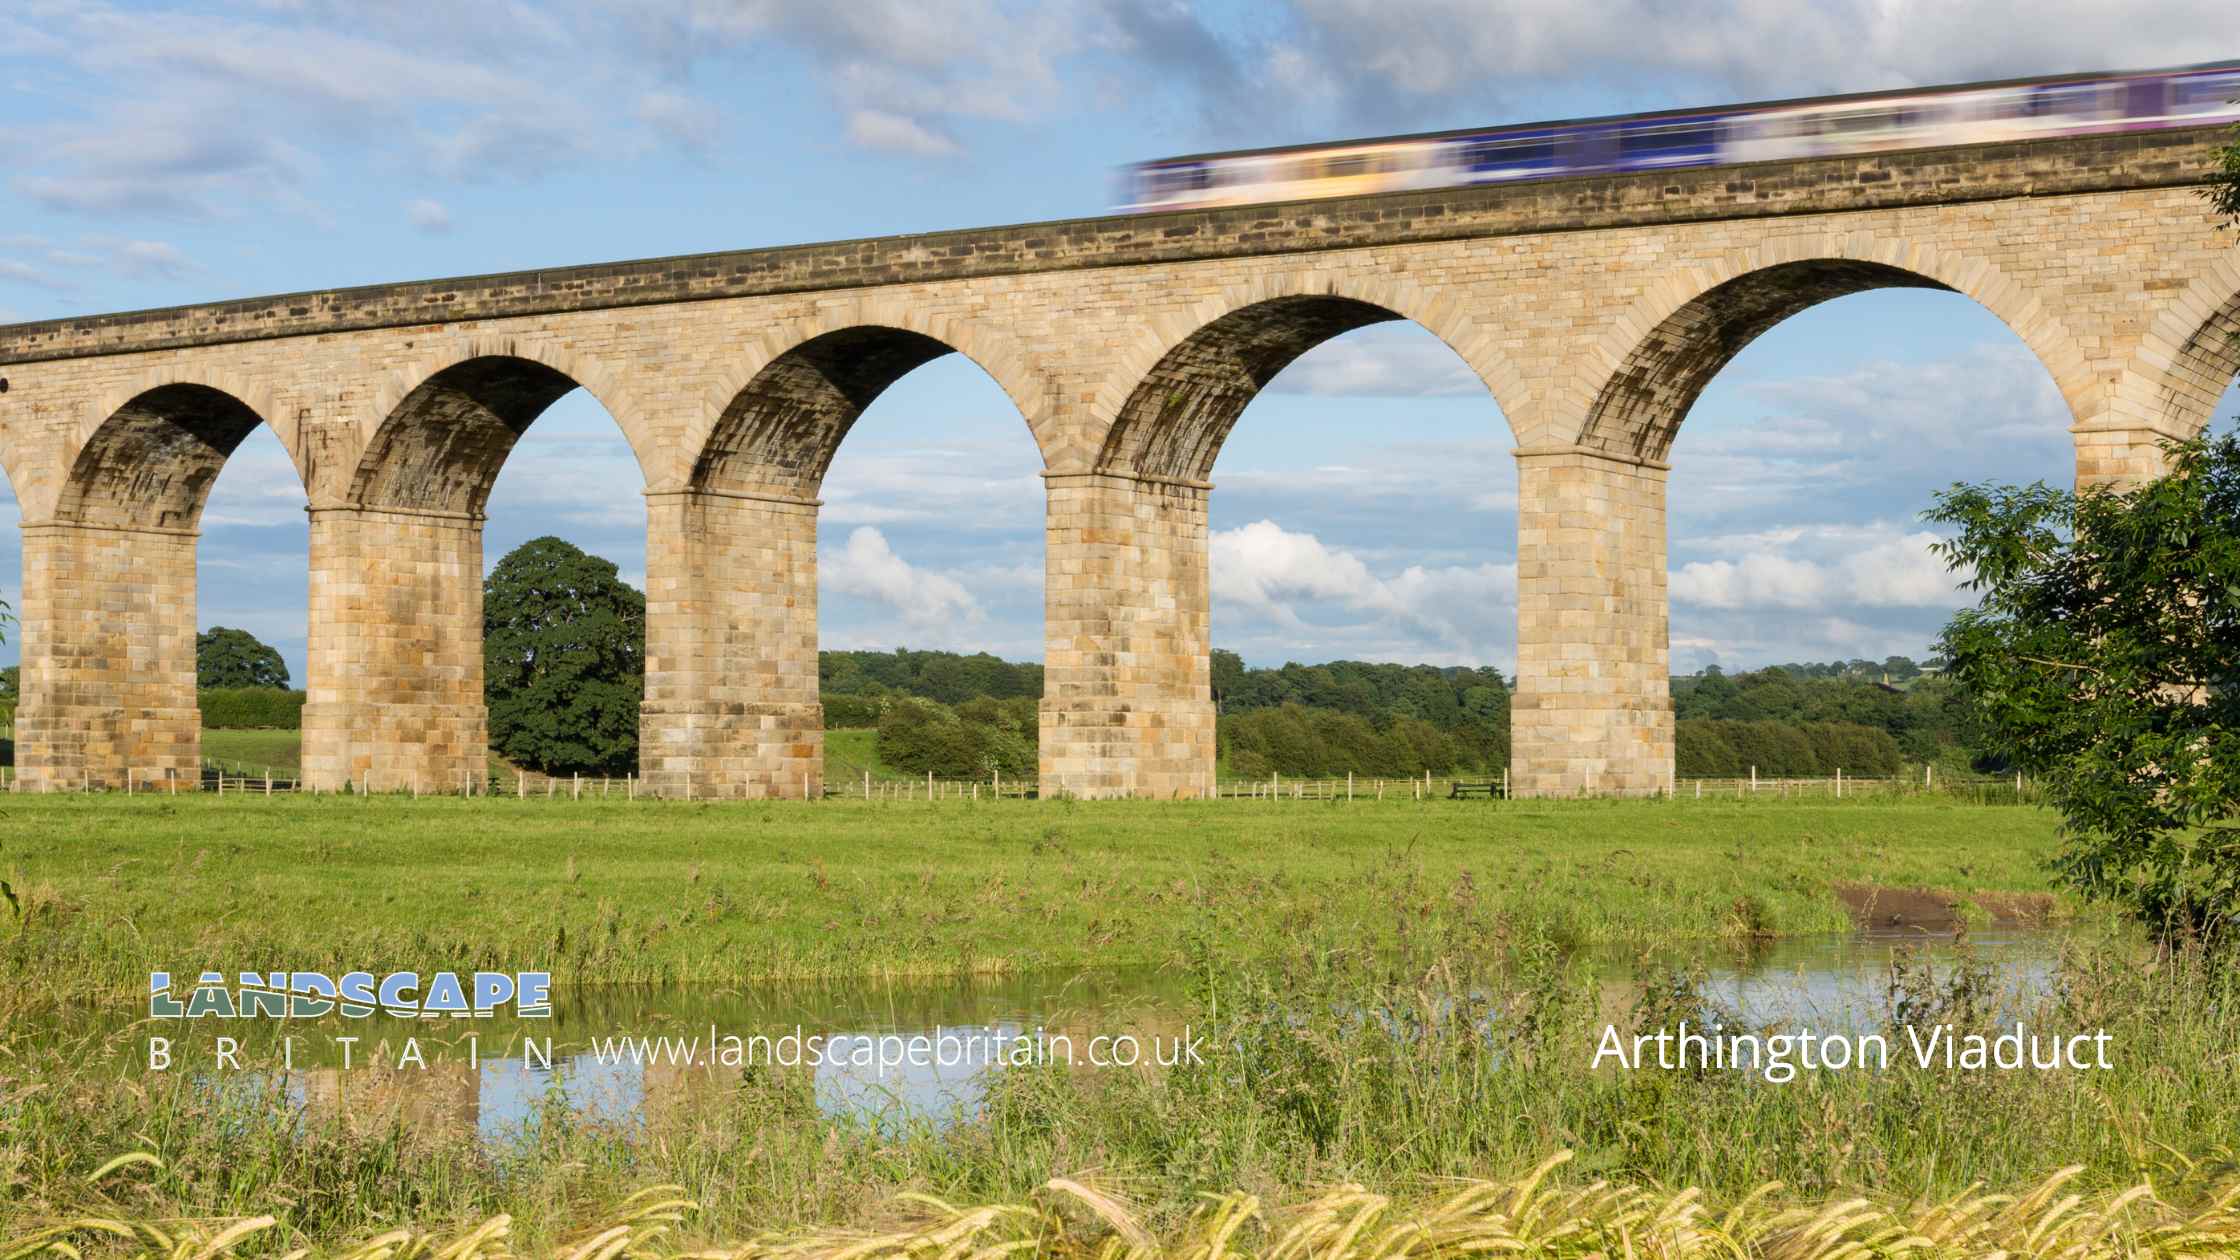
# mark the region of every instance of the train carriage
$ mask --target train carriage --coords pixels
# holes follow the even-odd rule
[[[2110,72],[1755,104],[1183,157],[1139,164],[1125,172],[1126,210],[1144,211],[1288,201],[1622,172],[1725,165],[2240,122],[2240,61],[2152,71]]]

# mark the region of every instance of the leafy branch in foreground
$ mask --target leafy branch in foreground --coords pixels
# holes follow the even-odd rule
[[[2220,217],[2220,225],[2225,227],[2240,226],[2240,126],[2233,129],[2233,140],[2220,150],[2218,168],[2213,172],[2202,192]]]
[[[2064,821],[2065,845],[2055,865],[2065,882],[2088,896],[2118,901],[2162,932],[2230,936],[2240,928],[2240,845],[2231,826],[2240,816],[2240,436],[2168,444],[2168,474],[2130,490],[1961,485],[1945,492],[1925,517],[1957,532],[1936,550],[1982,594],[1979,606],[1956,614],[1938,644],[1997,752],[2036,777]]]

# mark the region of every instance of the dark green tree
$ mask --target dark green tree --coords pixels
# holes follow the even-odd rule
[[[2219,167],[2203,191],[2220,217],[2224,227],[2240,226],[2240,126],[2233,129],[2233,140],[2221,150]]]
[[[203,689],[226,688],[269,688],[285,690],[290,686],[290,675],[279,652],[244,630],[219,626],[202,631],[196,639],[197,687]]]
[[[2167,445],[2167,474],[2129,490],[1956,485],[1925,516],[1957,532],[1939,551],[1982,597],[1946,627],[1939,646],[1993,749],[2036,778],[2065,823],[2057,869],[2068,884],[2091,896],[2115,900],[2164,933],[2232,934],[2240,922],[2240,609],[2240,436]]]
[[[619,579],[617,566],[549,535],[521,545],[500,561],[485,582],[485,686],[492,746],[508,760],[548,773],[624,773],[633,767],[637,753],[639,710],[644,694],[645,596]]]

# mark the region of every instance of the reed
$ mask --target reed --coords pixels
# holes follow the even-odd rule
[[[777,1232],[715,1245],[689,1243],[678,1236],[698,1209],[677,1187],[654,1187],[627,1198],[601,1223],[554,1244],[548,1254],[571,1260],[856,1260],[1049,1256],[1125,1260],[1381,1260],[1492,1255],[1577,1260],[1641,1256],[1669,1260],[1894,1260],[1908,1257],[2001,1260],[2028,1255],[2083,1260],[2240,1255],[2240,1179],[2139,1185],[2089,1196],[2070,1191],[2079,1169],[2061,1169],[2034,1185],[1998,1193],[1977,1186],[1945,1200],[1907,1203],[1869,1192],[1803,1199],[1770,1182],[1724,1205],[1701,1191],[1561,1178],[1571,1153],[1562,1151],[1514,1181],[1466,1180],[1438,1196],[1381,1194],[1358,1185],[1340,1185],[1273,1204],[1239,1190],[1210,1196],[1178,1226],[1156,1234],[1119,1198],[1071,1178],[1051,1178],[1025,1201],[961,1207],[921,1194],[898,1201],[905,1218],[884,1227]],[[0,1244],[0,1260],[97,1251],[121,1256],[217,1259],[263,1244],[279,1223],[270,1215],[229,1220],[161,1221],[92,1217],[57,1224]],[[450,1235],[402,1227],[321,1252],[341,1260],[496,1260],[514,1255],[511,1219],[501,1214]]]

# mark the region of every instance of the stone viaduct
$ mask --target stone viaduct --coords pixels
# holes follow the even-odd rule
[[[1329,336],[1379,321],[1411,319],[1441,338],[1477,373],[1512,429],[1519,466],[1519,650],[1513,776],[1521,793],[1656,792],[1670,777],[1665,511],[1668,446],[1703,385],[1754,336],[1800,309],[1856,291],[1901,285],[1959,291],[1996,313],[2037,355],[2071,408],[2080,482],[2121,482],[2157,468],[2160,441],[2200,431],[2236,366],[2240,257],[2196,193],[2219,135],[2198,131],[2098,137],[964,231],[344,290],[0,328],[0,460],[23,509],[22,683],[16,750],[25,784],[98,785],[196,767],[196,535],[205,496],[229,451],[262,424],[291,452],[310,513],[309,668],[304,765],[313,784],[457,786],[482,766],[481,541],[484,501],[513,443],[550,403],[580,385],[616,418],[645,476],[649,591],[642,774],[662,794],[799,796],[822,779],[814,549],[820,479],[858,412],[901,375],[944,353],[966,354],[1007,391],[1039,448],[1047,478],[1045,791],[1187,797],[1207,789],[1215,760],[1208,657],[1207,511],[1210,467],[1241,410],[1279,369]]]

